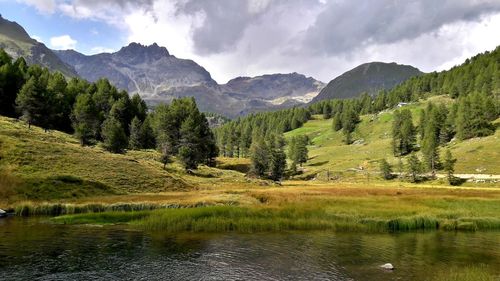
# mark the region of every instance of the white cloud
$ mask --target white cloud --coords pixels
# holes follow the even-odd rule
[[[63,50],[70,49],[75,49],[77,42],[77,41],[72,38],[68,35],[63,35],[59,36],[50,38],[50,44],[52,48],[59,49],[65,49]]]
[[[55,10],[64,15],[79,19],[87,19],[105,22],[121,29],[126,41],[147,44],[157,43],[168,48],[169,52],[177,57],[192,59],[206,68],[218,82],[224,82],[236,76],[249,76],[278,72],[300,72],[326,82],[345,71],[362,63],[373,61],[394,62],[413,65],[424,71],[443,70],[460,63],[468,57],[500,45],[500,5],[498,0],[443,0],[438,3],[432,0],[399,1],[383,0],[377,2],[356,0],[243,0],[239,1],[229,0],[206,1],[202,0],[146,0],[142,1],[124,0],[22,0],[42,10],[47,11]],[[67,36],[63,48],[76,46],[76,41]],[[91,52],[112,51],[104,46],[96,46]]]
[[[39,12],[47,14],[51,14],[55,12],[57,7],[56,2],[55,0],[16,0],[19,2],[27,4],[36,8]]]
[[[43,44],[43,41],[41,37],[36,35],[31,35],[29,36],[39,42],[42,42]]]
[[[96,46],[96,47],[91,48],[91,54],[106,53],[111,53],[116,51],[114,50],[113,49],[100,46]]]

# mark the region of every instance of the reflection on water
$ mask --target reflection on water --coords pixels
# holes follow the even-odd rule
[[[0,220],[0,280],[218,280],[428,280],[429,276],[449,268],[485,264],[489,270],[500,276],[500,232],[468,233],[454,233],[442,232],[387,234],[352,234],[325,232],[301,232],[253,234],[188,234],[176,235],[152,234],[129,230],[122,226],[106,227],[52,225],[36,219],[9,218]],[[377,267],[387,262],[393,263],[397,268],[394,272],[383,271]]]

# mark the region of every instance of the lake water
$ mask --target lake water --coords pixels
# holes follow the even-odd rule
[[[222,234],[192,234],[170,235],[129,230],[124,226],[103,227],[54,225],[39,219],[12,218],[0,219],[0,280],[428,280],[443,271],[468,266],[482,266],[496,276],[500,277],[500,232],[464,233],[442,232],[384,234],[370,234],[319,232],[300,232],[245,234],[230,233]],[[391,272],[382,270],[378,266],[390,261],[397,268]]]

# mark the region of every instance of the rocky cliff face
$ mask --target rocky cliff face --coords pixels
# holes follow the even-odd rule
[[[132,93],[138,93],[145,98],[156,98],[173,88],[181,86],[194,86],[205,85],[212,86],[217,84],[205,69],[194,62],[190,60],[179,59],[169,54],[168,50],[155,44],[148,46],[144,46],[136,43],[132,43],[115,53],[105,53],[89,56],[84,55],[72,50],[60,51],[55,51],[60,58],[67,63],[74,66],[79,75],[90,81],[95,81],[102,77],[106,77],[117,87],[127,90]]]

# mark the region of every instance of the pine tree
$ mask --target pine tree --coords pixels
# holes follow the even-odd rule
[[[436,135],[437,127],[436,121],[432,120],[428,120],[425,125],[425,131],[424,138],[422,142],[422,150],[424,157],[426,167],[431,171],[433,176],[435,176],[435,172],[439,164],[439,142],[438,135]]]
[[[121,98],[114,102],[109,113],[109,115],[113,116],[116,120],[120,122],[120,123],[124,129],[127,135],[129,134],[129,127],[131,120],[134,116],[131,116],[131,105],[128,96]]]
[[[295,144],[296,145],[295,152],[296,150],[295,158],[291,160],[293,161],[301,166],[302,166],[302,164],[307,162],[308,158],[308,152],[307,145],[309,141],[308,137],[306,136],[299,136],[296,141]]]
[[[142,148],[146,149],[150,149],[155,148],[156,144],[156,139],[153,129],[151,125],[151,115],[147,115],[147,116],[142,123],[140,130],[140,134],[142,143]]]
[[[257,140],[253,142],[250,148],[251,170],[254,174],[260,177],[264,176],[268,170],[269,166],[269,153],[268,148],[265,142],[261,139],[257,139]]]
[[[51,109],[53,105],[53,98],[47,93],[39,80],[32,76],[21,89],[16,99],[17,108],[21,113],[21,118],[27,122],[29,127],[33,124],[42,126],[43,128],[47,129],[50,124],[50,120],[52,119],[51,113]]]
[[[446,172],[448,181],[451,185],[455,184],[455,179],[453,175],[454,173],[454,166],[456,161],[453,157],[450,150],[449,149],[446,151],[445,158],[443,165],[444,171]]]
[[[143,148],[143,143],[144,141],[142,136],[142,132],[141,127],[142,129],[142,124],[138,117],[137,116],[133,118],[129,127],[130,134],[129,141],[129,148],[135,150],[137,150]]]
[[[334,131],[340,131],[338,130],[342,129],[342,123],[341,114],[338,112],[337,112],[334,117],[332,121],[332,126]]]
[[[269,161],[269,168],[270,170],[269,175],[270,179],[275,180],[273,181],[278,181],[282,178],[286,168],[286,156],[284,151],[283,148],[278,145],[271,150],[271,153]]]
[[[102,130],[101,134],[103,138],[103,145],[105,149],[111,152],[116,153],[122,153],[127,146],[128,142],[127,137],[123,128],[121,124],[117,119],[112,116],[110,116],[103,122],[102,126]]]
[[[322,114],[323,112],[323,118],[326,119],[330,119],[331,117],[332,109],[330,105],[330,103],[325,103],[323,107]]]
[[[416,154],[414,153],[413,153],[409,156],[407,164],[407,172],[410,177],[411,182],[416,182],[419,180],[419,176],[421,172],[421,163]]]
[[[384,179],[389,180],[393,178],[392,171],[393,173],[391,165],[388,163],[386,159],[382,159],[380,163],[380,170]]]
[[[348,105],[343,111],[341,116],[342,120],[342,129],[344,136],[344,142],[349,145],[352,141],[352,139],[351,135],[355,128],[357,123],[359,122],[359,113],[355,110],[353,105],[352,104],[348,104]]]
[[[72,113],[72,124],[75,131],[75,135],[80,141],[81,145],[85,145],[90,144],[97,134],[97,131],[99,127],[99,123],[97,115],[97,111],[90,95],[88,94],[82,94],[77,97]]]
[[[201,161],[201,151],[197,148],[199,148],[200,141],[198,133],[199,131],[199,125],[196,121],[196,117],[192,113],[182,124],[180,130],[181,140],[180,138],[178,153],[179,160],[183,163],[183,165],[186,170],[192,169],[196,169],[198,165]]]
[[[407,109],[402,109],[404,110],[394,112],[394,118],[392,130],[393,140],[393,147],[394,155],[397,156],[405,155],[409,153],[414,150],[416,138],[416,130],[413,124],[411,112]]]

